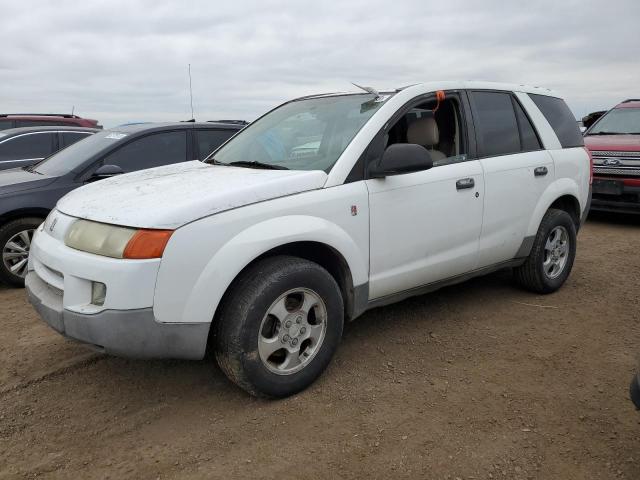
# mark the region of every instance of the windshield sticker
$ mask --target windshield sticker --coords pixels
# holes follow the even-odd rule
[[[118,140],[123,138],[127,136],[128,135],[124,133],[112,132],[105,136],[105,138],[110,139],[114,139]]]

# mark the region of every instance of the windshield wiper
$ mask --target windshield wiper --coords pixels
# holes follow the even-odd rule
[[[593,132],[588,134],[589,136],[592,135],[623,135],[626,133],[618,132]]]
[[[227,164],[222,164],[225,165],[252,168],[262,169],[285,170],[289,170],[289,168],[283,166],[264,163],[256,161],[234,161],[236,162],[231,162]],[[218,162],[219,165],[223,163]]]

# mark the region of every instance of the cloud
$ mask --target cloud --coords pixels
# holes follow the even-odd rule
[[[257,1],[213,2],[205,0],[181,2],[139,1],[62,1],[50,2],[13,2],[3,6],[0,34],[0,102],[3,111],[70,111],[73,105],[80,115],[99,119],[106,127],[137,120],[160,121],[190,119],[187,64],[192,64],[194,104],[196,119],[239,118],[250,120],[283,101],[303,94],[351,89],[351,81],[382,88],[440,79],[480,79],[540,85],[561,91],[578,117],[592,110],[610,107],[621,99],[639,95],[640,63],[636,61],[640,37],[637,32],[640,4],[637,0],[609,1],[605,7],[582,1],[545,2],[459,1],[442,2],[420,1]]]

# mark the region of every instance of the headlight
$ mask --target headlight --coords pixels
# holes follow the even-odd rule
[[[140,259],[155,258],[160,258],[173,231],[169,230],[160,230],[138,229],[105,224],[86,220],[77,220],[69,229],[65,238],[65,244],[72,248],[94,254],[116,258]]]

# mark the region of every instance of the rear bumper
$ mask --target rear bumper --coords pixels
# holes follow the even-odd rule
[[[109,354],[134,358],[173,358],[199,360],[203,358],[205,354],[210,323],[188,324],[164,324],[156,322],[151,308],[127,310],[106,310],[93,314],[83,314],[67,310],[63,306],[62,294],[39,278],[34,271],[27,273],[25,284],[30,302],[49,326],[66,337],[88,344],[99,350]]]

